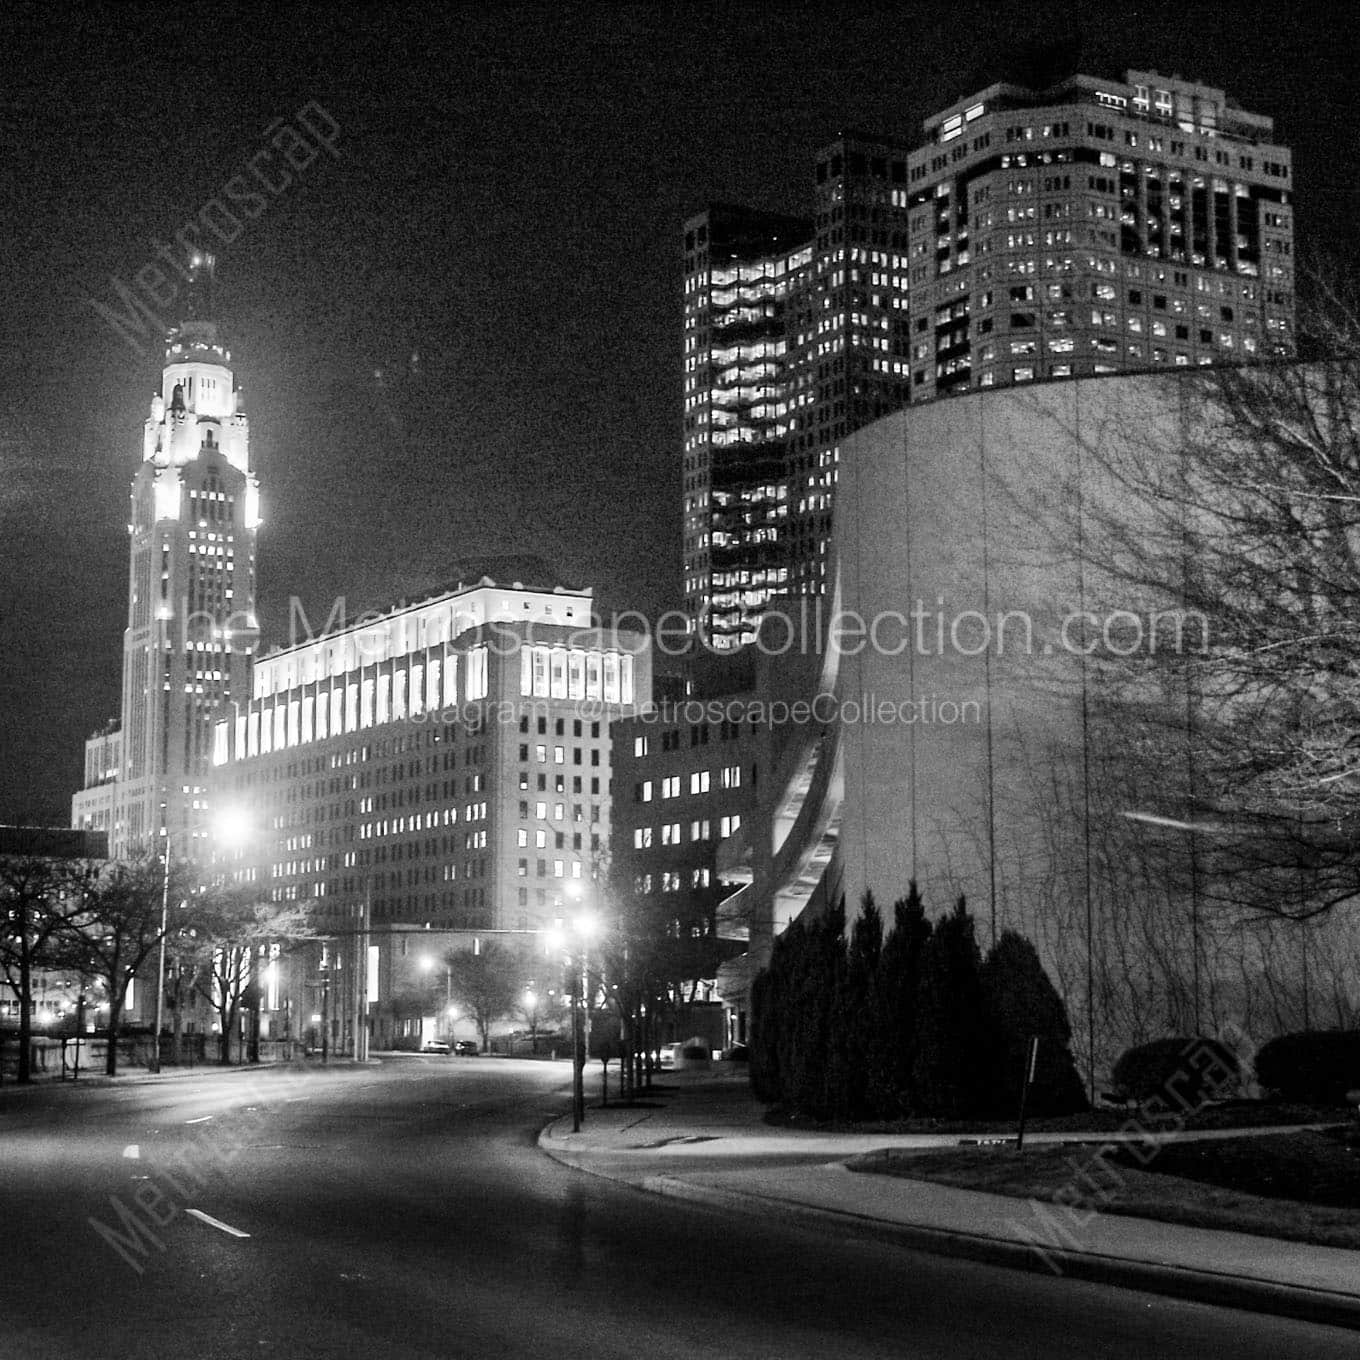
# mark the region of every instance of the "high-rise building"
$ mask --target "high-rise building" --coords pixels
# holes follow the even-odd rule
[[[1003,82],[971,95],[924,121],[926,144],[909,158],[913,400],[971,388],[1112,372],[1247,360],[1287,351],[1294,328],[1290,151],[1274,143],[1272,119],[1235,108],[1220,89],[1131,69],[1120,82],[1077,74],[1041,90]]]
[[[683,550],[685,598],[690,619],[700,620],[710,644],[720,650],[746,643],[768,599],[787,588],[788,471],[792,394],[789,366],[792,297],[801,294],[812,256],[810,222],[716,204],[685,223]]]
[[[225,702],[246,697],[250,664],[258,633],[255,612],[255,538],[260,519],[259,486],[250,464],[247,423],[225,342],[212,315],[212,257],[196,256],[189,266],[183,319],[167,339],[160,391],[153,399],[144,429],[142,461],[132,483],[129,523],[130,559],[127,625],[124,635],[121,722],[105,728],[87,743],[87,785],[73,797],[72,824],[107,831],[113,856],[173,840],[172,853],[188,855],[192,838],[206,835],[206,777],[211,764],[211,715]]]
[[[976,388],[1053,378],[1255,359],[1287,351],[1294,331],[1290,152],[1274,143],[1271,119],[1235,108],[1220,89],[1133,70],[1121,82],[1050,72],[1021,81],[999,82],[924,120],[924,145],[847,133],[815,157],[815,224],[732,207],[712,208],[685,223],[684,587],[691,626],[718,651],[750,643],[773,596],[824,591],[834,491],[844,436],[908,403]]]
[[[724,651],[752,641],[769,601],[778,594],[818,592],[825,578],[825,550],[840,441],[847,433],[906,402],[908,391],[906,146],[887,139],[847,133],[817,155],[815,222],[717,204],[685,222],[684,382],[684,582],[687,613],[708,647]]]
[[[844,436],[906,403],[909,397],[908,242],[906,143],[848,133],[820,151],[815,159],[816,235],[807,291],[792,304],[798,327],[791,336],[790,367],[794,375],[789,469],[789,521],[786,536],[789,594],[820,594],[826,583],[833,494]]]

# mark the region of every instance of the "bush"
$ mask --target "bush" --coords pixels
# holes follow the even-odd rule
[[[1309,1032],[1282,1035],[1265,1043],[1255,1056],[1256,1077],[1265,1091],[1279,1099],[1324,1104],[1342,1104],[1349,1090],[1360,1088],[1360,1032],[1352,1031]]]
[[[1155,1041],[1128,1049],[1121,1055],[1113,1070],[1113,1083],[1121,1094],[1141,1102],[1157,1099],[1169,1110],[1176,1111],[1195,1107],[1210,1099],[1237,1094],[1240,1088],[1240,1071],[1237,1056],[1223,1043],[1207,1037],[1174,1037]]]

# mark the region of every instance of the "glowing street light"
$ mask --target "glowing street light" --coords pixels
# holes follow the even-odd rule
[[[584,1065],[589,1053],[590,1013],[584,997],[589,983],[588,949],[590,940],[601,930],[598,915],[591,911],[581,911],[572,920],[572,932],[579,942],[580,956],[580,975],[572,990],[573,1132],[579,1132],[584,1116]],[[567,935],[560,928],[547,932],[550,948],[559,949],[570,944]],[[583,890],[577,883],[568,887],[568,895],[579,901]],[[574,962],[568,948],[568,961],[574,973]],[[582,1019],[578,1022],[578,1005],[584,1007]]]
[[[167,820],[162,829],[165,843],[162,854],[162,896],[158,952],[157,985],[152,1048],[149,1069],[152,1073],[160,1073],[160,1043],[164,1012],[165,987],[166,943],[167,938],[170,874],[170,843],[172,833]],[[250,823],[247,815],[240,808],[225,809],[207,823],[191,824],[178,828],[179,832],[191,835],[208,827],[212,829],[213,837],[223,848],[234,848],[249,839]]]

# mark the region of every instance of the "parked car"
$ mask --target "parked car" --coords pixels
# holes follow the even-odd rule
[[[421,1050],[422,1053],[431,1054],[440,1054],[447,1055],[451,1052],[449,1043],[442,1041],[432,1041],[426,1043]]]
[[[453,1053],[457,1056],[477,1056],[480,1050],[476,1041],[464,1039],[456,1041],[453,1047]],[[448,1051],[446,1046],[444,1051]]]

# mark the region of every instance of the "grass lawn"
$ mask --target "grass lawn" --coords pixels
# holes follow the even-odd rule
[[[1206,1140],[1137,1151],[1125,1149],[1099,1154],[1099,1145],[1035,1145],[1019,1153],[1013,1148],[926,1150],[884,1149],[852,1159],[847,1165],[857,1172],[892,1175],[1019,1197],[1052,1200],[1076,1187],[1086,1207],[1200,1227],[1253,1233],[1330,1246],[1360,1249],[1360,1141],[1353,1127],[1347,1131],[1296,1133]]]

